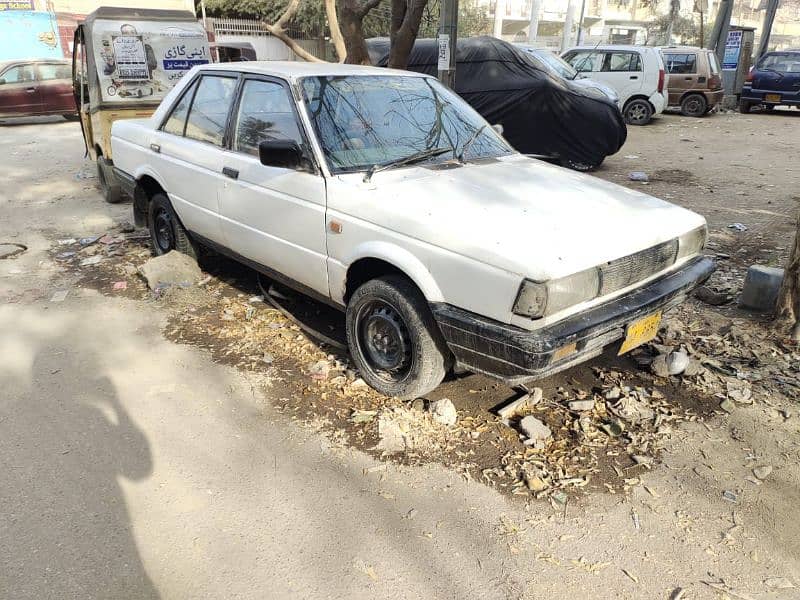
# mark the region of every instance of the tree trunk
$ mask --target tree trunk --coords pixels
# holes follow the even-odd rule
[[[419,30],[421,19],[428,0],[392,0],[391,28],[390,33],[390,49],[388,63],[389,68],[406,69],[408,65],[408,60]]]
[[[296,55],[305,60],[311,62],[326,62],[314,56],[303,48],[287,34],[287,24],[295,15],[302,0],[290,0],[290,1],[281,17],[273,24],[263,23],[264,27],[273,35],[285,43]]]
[[[335,0],[324,0],[327,18],[331,36],[331,41],[333,45],[339,62],[345,62],[347,53],[345,44],[340,27],[336,10]]]
[[[776,309],[776,314],[780,327],[787,323],[792,326],[791,338],[795,341],[800,341],[800,216],[799,214],[794,241],[789,259],[785,271]]]
[[[346,51],[346,57],[345,62],[349,64],[371,65],[372,63],[370,59],[363,31],[363,20],[370,11],[379,4],[382,0],[340,0],[339,5],[340,23]]]

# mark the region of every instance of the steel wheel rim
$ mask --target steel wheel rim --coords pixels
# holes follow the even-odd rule
[[[360,353],[370,369],[377,377],[389,382],[399,382],[406,378],[411,370],[413,359],[411,337],[405,322],[400,313],[394,306],[383,300],[373,300],[368,302],[358,310],[356,317],[356,335]]]
[[[164,253],[168,252],[174,248],[174,237],[171,217],[165,210],[161,209],[155,216],[154,221],[154,235],[157,247]]]
[[[702,112],[702,108],[700,100],[696,98],[691,98],[687,103],[687,109],[686,107],[687,112],[693,115],[698,114]]]

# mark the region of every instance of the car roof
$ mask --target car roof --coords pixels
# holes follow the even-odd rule
[[[667,51],[680,53],[684,52],[688,53],[707,52],[711,52],[711,50],[706,49],[698,47],[688,46],[679,46],[662,46],[658,47],[663,51]]]
[[[0,61],[0,69],[2,69],[13,65],[34,63],[53,64],[62,64],[71,65],[71,61],[67,59],[53,58],[30,58],[28,59],[15,59]]]
[[[323,62],[277,61],[245,61],[247,62],[223,63],[204,65],[200,70],[209,71],[220,70],[274,76],[290,80],[313,76],[343,76],[352,75],[381,76],[392,75],[412,77],[429,77],[429,76],[414,72],[376,67]]]
[[[612,51],[616,50],[623,51],[635,51],[639,52],[646,51],[654,51],[658,49],[652,46],[628,45],[600,45],[596,46],[578,46],[570,48],[566,51],[579,50],[593,50]]]

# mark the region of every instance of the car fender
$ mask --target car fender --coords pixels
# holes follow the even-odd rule
[[[417,256],[408,250],[391,242],[381,241],[369,241],[356,246],[343,262],[345,267],[340,285],[336,286],[331,281],[331,290],[341,290],[341,296],[343,297],[346,284],[346,270],[357,261],[364,258],[372,258],[382,260],[392,265],[411,279],[420,290],[428,302],[444,302],[444,296],[430,271]]]

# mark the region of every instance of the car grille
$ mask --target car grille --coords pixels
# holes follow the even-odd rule
[[[669,241],[625,257],[611,261],[600,267],[601,276],[600,295],[608,294],[640,281],[665,269],[675,262],[678,250],[678,240],[674,239]]]

